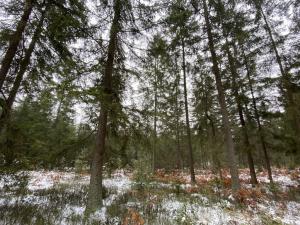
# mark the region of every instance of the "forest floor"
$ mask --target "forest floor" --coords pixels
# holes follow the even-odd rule
[[[193,185],[189,184],[189,177],[187,173],[177,171],[167,172],[163,170],[157,171],[156,175],[143,180],[139,179],[139,174],[128,171],[118,170],[105,178],[104,183],[106,190],[103,207],[86,220],[84,214],[89,177],[87,173],[76,173],[72,171],[25,171],[14,174],[0,174],[0,225],[49,224],[53,225],[76,224],[118,224],[127,225],[132,224],[136,225],[151,224],[165,225],[186,224],[300,224],[300,169],[290,170],[273,168],[274,184],[270,185],[265,171],[258,173],[259,184],[256,188],[251,187],[248,170],[240,169],[240,177],[242,188],[236,195],[230,191],[230,181],[228,172],[223,170],[223,176],[221,180],[209,170],[196,170],[196,176],[197,184]]]

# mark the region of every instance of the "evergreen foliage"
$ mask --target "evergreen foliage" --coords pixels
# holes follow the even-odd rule
[[[92,170],[87,214],[101,206],[102,171],[123,168],[133,169],[138,166],[140,171],[137,176],[147,173],[147,178],[158,169],[190,169],[191,182],[195,182],[194,169],[209,168],[218,173],[224,168],[230,168],[233,190],[239,190],[238,168],[249,167],[253,186],[257,184],[256,175],[257,169],[265,167],[272,182],[272,166],[297,167],[300,162],[300,5],[296,0],[273,1],[253,0],[180,0],[146,1],[114,0],[99,1],[69,0],[1,0],[0,6],[0,162],[4,169],[15,167],[22,169],[76,167],[76,171]]]

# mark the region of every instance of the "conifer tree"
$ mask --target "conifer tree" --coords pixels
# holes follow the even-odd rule
[[[250,2],[256,9],[257,17],[262,19],[264,23],[264,28],[267,33],[271,48],[275,57],[280,72],[281,78],[279,86],[281,91],[284,98],[283,103],[285,110],[287,122],[289,126],[292,131],[292,135],[294,139],[295,144],[299,146],[300,126],[300,113],[297,107],[297,100],[293,88],[295,85],[293,82],[293,78],[284,64],[283,56],[280,54],[279,49],[278,43],[275,39],[274,34],[274,30],[268,20],[268,16],[265,11],[264,7],[265,1],[260,0],[250,1]],[[271,5],[273,4],[268,4]]]
[[[32,22],[33,26],[27,28],[33,30],[32,36],[30,38],[30,34],[24,35],[26,39],[30,39],[28,47],[23,46],[24,55],[19,61],[15,74],[11,74],[13,81],[14,81],[12,85],[8,84],[8,95],[2,103],[2,110],[0,120],[0,131],[4,128],[7,121],[17,94],[20,88],[25,75],[32,73],[31,68],[33,67],[32,63],[36,66],[35,70],[43,70],[40,76],[48,71],[53,74],[54,70],[51,64],[56,60],[55,64],[60,60],[65,60],[65,67],[69,66],[69,63],[73,61],[73,57],[69,50],[68,44],[77,38],[84,37],[87,35],[84,31],[87,21],[85,8],[82,1],[75,1],[68,5],[66,3],[65,5],[55,1],[44,1],[40,4],[36,4],[33,12],[37,11],[37,18]],[[37,56],[35,61],[32,60],[33,56]],[[57,29],[64,29],[64,31],[60,31]],[[74,66],[74,62],[70,66]],[[50,64],[48,67],[47,63]]]
[[[0,90],[2,90],[3,85],[8,72],[11,66],[13,60],[15,56],[22,38],[22,36],[24,33],[25,27],[26,27],[34,5],[34,0],[24,0],[24,10],[22,15],[20,19],[17,24],[16,29],[12,35],[10,39],[8,47],[3,58],[1,62],[0,77]]]
[[[214,40],[208,8],[206,0],[202,0],[203,5],[204,13],[206,29],[208,38],[208,42],[211,55],[211,59],[213,64],[212,70],[215,76],[216,84],[218,92],[218,98],[221,109],[222,118],[224,129],[226,142],[227,156],[227,162],[230,169],[232,184],[232,188],[235,192],[240,188],[236,157],[234,144],[232,136],[229,118],[224,91],[222,83],[221,76],[218,64],[218,61],[216,53]]]
[[[121,18],[122,4],[120,0],[115,0],[113,4],[113,18],[110,31],[109,41],[109,45],[107,51],[107,56],[102,86],[103,90],[103,99],[101,103],[101,107],[100,114],[98,120],[98,125],[96,137],[96,146],[93,157],[91,169],[91,174],[89,190],[88,201],[86,209],[87,213],[96,209],[102,206],[102,182],[103,160],[105,149],[105,139],[106,139],[108,112],[110,111],[112,102],[112,96],[113,92],[112,87],[112,79],[114,62],[117,48],[118,40],[118,35],[120,31],[121,22]]]
[[[179,51],[181,55],[183,80],[183,88],[184,100],[185,116],[186,128],[189,156],[191,182],[195,184],[194,160],[192,142],[192,134],[190,124],[189,102],[188,100],[187,77],[187,64],[186,60],[187,48],[193,48],[193,45],[198,42],[198,38],[195,34],[198,29],[198,26],[196,22],[193,18],[193,13],[188,7],[187,1],[182,0],[178,0],[173,3],[170,8],[170,12],[167,18],[167,22],[170,26],[170,31],[175,34],[172,45],[176,48],[177,45],[180,49]]]
[[[230,48],[230,44],[228,39],[230,38],[232,39],[231,44],[236,51],[234,43],[235,39],[232,29],[235,25],[234,23],[228,22],[228,15],[235,17],[233,9],[235,5],[229,5],[230,9],[227,10],[225,5],[220,1],[218,1],[216,9],[222,31],[223,36],[222,36],[225,40],[224,49],[227,56],[229,66],[229,70],[231,74],[232,88],[233,93],[236,103],[238,111],[240,123],[242,127],[242,130],[244,138],[245,147],[247,155],[248,163],[250,172],[251,180],[252,185],[256,185],[258,183],[255,170],[253,157],[252,155],[248,132],[244,116],[244,111],[239,90],[239,81],[238,83],[239,74],[238,76],[237,56],[233,56]]]

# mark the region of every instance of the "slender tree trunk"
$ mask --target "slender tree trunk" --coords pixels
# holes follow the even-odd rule
[[[30,63],[30,60],[36,44],[40,36],[45,17],[46,10],[43,12],[35,31],[32,37],[32,39],[29,45],[28,49],[25,50],[25,55],[23,59],[22,59],[20,63],[20,67],[14,82],[12,88],[6,101],[2,112],[0,118],[0,133],[2,130],[4,126],[5,128],[5,124],[9,118],[10,113],[18,91],[20,87],[25,73]]]
[[[299,114],[300,114],[297,110],[295,101],[294,100],[292,87],[291,78],[289,74],[285,69],[283,65],[281,57],[278,51],[276,43],[273,37],[272,30],[269,24],[266,16],[261,6],[259,8],[262,15],[265,23],[265,27],[270,39],[271,43],[276,59],[278,65],[280,70],[282,81],[282,87],[282,91],[285,98],[285,106],[288,119],[290,127],[291,127],[294,133],[294,137],[295,141],[299,146],[298,147],[300,150],[300,118]]]
[[[261,142],[259,139],[259,147],[257,153],[258,151],[258,157],[257,161],[258,171],[262,171],[262,168],[265,167],[265,161],[264,156],[262,151]],[[246,102],[244,102],[245,108],[245,112],[244,110],[247,120],[250,122],[248,123],[252,123],[253,120],[249,110],[248,103]],[[256,124],[254,128],[258,128],[256,127],[257,125],[255,117],[254,120],[255,120],[254,123]],[[243,94],[245,94],[245,90],[243,90]],[[253,126],[250,127],[252,127],[251,129],[253,130]]]
[[[178,70],[177,61],[177,57],[175,57],[176,73],[175,90],[176,90],[175,97],[175,103],[176,121],[176,140],[177,158],[177,165],[178,169],[184,169],[184,158],[180,143],[180,115],[179,97],[180,75],[180,71]]]
[[[256,174],[255,170],[253,157],[252,155],[251,148],[250,144],[249,137],[246,124],[243,113],[243,109],[241,103],[239,99],[239,95],[237,91],[235,89],[234,93],[235,92],[234,94],[237,105],[239,116],[240,122],[241,124],[244,137],[244,142],[246,150],[248,163],[249,168],[250,172],[251,180],[251,184],[255,186],[256,185],[258,184],[257,177],[256,179]]]
[[[177,168],[179,169],[183,169],[183,155],[181,150],[180,141],[180,135],[179,126],[180,128],[179,121],[180,123],[179,116],[180,118],[179,111],[179,105],[178,101],[179,89],[178,91],[179,85],[179,74],[176,74],[176,84],[175,91],[176,89],[175,98],[175,107],[176,117],[176,141],[177,159]],[[177,65],[177,62],[176,63]]]
[[[15,31],[12,35],[11,39],[10,39],[8,48],[1,63],[0,76],[0,90],[2,90],[3,85],[8,72],[11,66],[12,61],[15,56],[23,34],[26,26],[29,20],[30,15],[32,11],[33,5],[33,0],[25,0],[24,7],[23,15],[18,23]]]
[[[208,121],[211,128],[211,145],[210,145],[212,149],[211,150],[212,168],[212,170],[215,174],[218,170],[219,171],[221,175],[221,166],[220,161],[218,155],[218,151],[216,145],[217,142],[216,137],[216,131],[214,122],[212,117],[210,116],[208,106],[208,98],[207,94],[209,90],[206,89],[206,83],[204,83],[203,86],[205,89],[205,115]],[[220,179],[222,179],[222,176],[220,176]]]
[[[231,72],[232,86],[233,94],[236,102],[240,121],[242,127],[242,131],[244,138],[244,142],[246,150],[248,164],[250,172],[251,180],[251,184],[254,186],[258,183],[257,180],[255,171],[254,162],[252,155],[251,149],[247,127],[245,121],[243,112],[243,108],[241,100],[240,101],[239,87],[237,83],[238,77],[239,77],[237,71],[237,63],[236,59],[237,55],[237,51],[234,44],[232,44],[234,49],[235,57],[235,59],[233,56],[230,49],[228,39],[227,40],[228,35],[226,32],[222,16],[223,16],[221,13],[220,19],[222,27],[222,32],[226,42],[225,45],[225,52],[226,52],[229,64],[230,74]],[[222,5],[222,2],[219,0],[219,4]]]
[[[183,38],[182,41],[182,65],[183,73],[184,89],[185,111],[186,125],[188,142],[189,156],[190,166],[190,170],[191,182],[193,183],[197,182],[195,181],[194,162],[192,146],[191,134],[189,116],[188,103],[187,90],[186,73],[185,54],[185,43]]]
[[[122,168],[126,168],[124,167],[129,164],[128,156],[126,152],[126,151],[128,144],[129,140],[129,136],[126,135],[124,138],[124,140],[122,145],[120,151],[119,151],[121,156],[122,162]]]
[[[271,165],[267,150],[266,144],[263,132],[262,126],[260,121],[260,117],[258,112],[256,100],[254,94],[253,87],[250,75],[250,70],[247,58],[244,52],[244,50],[242,50],[245,63],[247,79],[248,79],[248,83],[250,88],[252,103],[253,105],[255,118],[258,128],[259,137],[261,142],[262,147],[265,161],[265,166],[268,172],[268,177],[271,183],[272,181],[273,183],[272,174]]]
[[[203,2],[204,13],[207,32],[210,52],[211,54],[213,66],[212,69],[215,76],[216,84],[218,92],[218,98],[221,109],[222,118],[224,129],[226,141],[227,155],[227,162],[229,166],[230,170],[232,183],[232,187],[233,191],[237,191],[240,187],[238,169],[237,164],[237,160],[230,126],[229,117],[226,104],[224,91],[222,86],[221,75],[218,66],[218,62],[214,44],[212,30],[209,18],[209,14],[207,6],[206,0],[202,0]]]
[[[232,87],[234,96],[237,106],[240,122],[242,127],[242,131],[244,136],[244,142],[246,150],[249,169],[250,171],[251,180],[251,184],[254,186],[258,184],[257,177],[256,179],[256,174],[254,165],[254,161],[252,155],[247,128],[243,113],[243,109],[238,89],[237,81],[238,77],[235,60],[234,59],[229,48],[228,41],[226,37],[225,51],[226,49],[230,69],[232,80]]]
[[[157,81],[158,83],[157,74],[157,59],[155,59],[155,76],[154,93],[154,126],[154,136],[152,158],[152,165],[153,173],[155,173],[156,167],[156,151],[157,133],[157,103],[158,99],[157,88]]]
[[[53,127],[56,127],[59,121],[61,113],[63,103],[65,95],[64,97],[64,93],[63,96],[62,94],[59,100],[58,99],[59,104],[57,109],[56,116],[54,120]]]
[[[105,67],[103,82],[103,101],[101,102],[101,106],[100,115],[98,121],[98,125],[96,137],[96,145],[95,150],[93,156],[91,170],[91,174],[86,212],[88,214],[102,206],[102,182],[103,160],[104,155],[105,151],[105,141],[107,133],[107,128],[108,112],[110,111],[112,102],[112,80],[114,60],[117,47],[117,37],[120,29],[121,5],[122,4],[121,0],[115,0],[113,10],[114,8],[114,16],[110,32],[110,38],[109,42],[107,59]]]
[[[270,39],[273,50],[275,54],[276,60],[279,67],[280,71],[283,81],[283,85],[286,90],[287,91],[282,94],[286,95],[287,99],[289,103],[293,104],[293,100],[292,93],[290,89],[290,79],[284,68],[281,58],[278,51],[277,46],[273,37],[272,31],[264,12],[262,8],[260,6],[260,10],[264,20],[266,29]]]
[[[208,110],[207,112],[206,110],[205,115],[208,120],[211,127],[211,134],[212,132],[211,142],[212,142],[214,146],[211,153],[212,153],[213,169],[214,172],[216,172],[218,171],[220,175],[220,179],[222,179],[221,164],[218,155],[218,151],[216,147],[217,140],[216,139],[216,134],[214,122],[210,115],[208,114]]]

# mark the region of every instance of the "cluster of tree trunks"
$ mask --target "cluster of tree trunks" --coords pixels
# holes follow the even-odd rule
[[[118,43],[118,36],[121,31],[123,0],[113,0],[113,18],[110,29],[109,40],[107,50],[107,54],[101,88],[103,95],[99,101],[101,106],[98,121],[96,140],[96,144],[92,160],[91,171],[91,175],[86,212],[89,213],[97,209],[102,206],[102,193],[103,189],[102,184],[103,167],[108,125],[109,114],[112,108],[114,91],[112,85],[114,70],[114,64],[116,56]],[[259,113],[256,99],[254,93],[251,77],[252,73],[248,60],[243,48],[243,44],[239,42],[239,46],[244,63],[237,62],[237,58],[234,53],[237,51],[235,44],[228,41],[227,35],[221,20],[223,35],[226,41],[225,46],[225,51],[229,66],[229,71],[231,76],[232,88],[243,136],[244,142],[251,178],[251,184],[256,185],[257,181],[250,140],[245,117],[246,111],[240,96],[242,91],[239,84],[238,64],[243,64],[245,68],[253,106],[255,119],[265,161],[265,166],[268,172],[268,176],[271,182],[273,181],[272,176],[271,165],[269,157],[261,119]],[[217,89],[222,121],[226,143],[226,149],[227,163],[229,167],[232,181],[232,188],[235,192],[240,188],[238,168],[235,146],[232,135],[228,109],[217,55],[216,42],[208,5],[206,0],[202,0],[204,15],[204,19],[212,65],[212,71],[214,75]],[[257,9],[262,16],[265,26],[281,75],[281,81],[280,85],[284,98],[284,103],[289,123],[294,133],[295,142],[300,146],[299,135],[300,137],[300,121],[299,114],[297,110],[292,86],[293,86],[290,75],[284,65],[276,44],[268,19],[261,5],[255,3]],[[10,113],[17,94],[19,90],[25,74],[30,65],[32,55],[36,45],[40,38],[45,20],[46,14],[49,8],[47,4],[41,15],[32,35],[29,45],[19,63],[19,67],[14,77],[14,81],[7,97],[1,103],[2,111],[0,117],[0,133],[9,119]],[[25,0],[23,12],[14,32],[12,34],[1,63],[0,76],[0,90],[4,98],[3,88],[6,79],[12,66],[13,61],[16,56],[20,44],[34,7],[34,0]],[[181,45],[183,81],[183,89],[186,131],[190,171],[191,182],[195,183],[194,161],[190,123],[188,101],[186,57],[186,41],[184,37],[181,37]],[[154,113],[154,140],[152,156],[153,172],[156,170],[156,157],[158,97],[157,82],[158,84],[157,71],[157,62],[155,62]],[[179,113],[179,104],[178,100],[180,75],[177,73],[176,82],[176,142],[178,158],[177,163],[178,168],[183,168],[183,156],[180,148]],[[205,115],[211,126],[212,138],[212,142],[215,142],[216,134],[214,122],[206,109]],[[220,162],[213,151],[212,156],[215,166],[220,169]],[[128,138],[125,139],[123,152],[125,150]],[[223,4],[220,0],[218,4]]]

